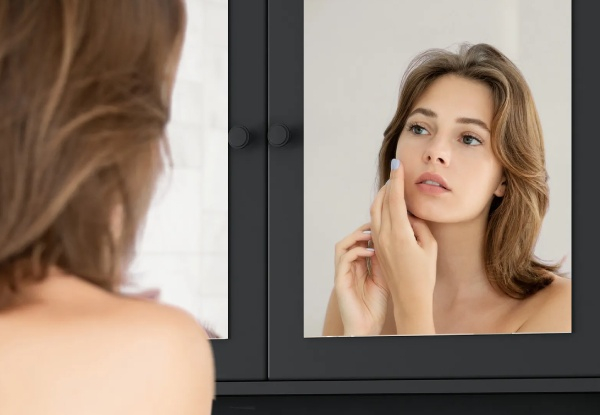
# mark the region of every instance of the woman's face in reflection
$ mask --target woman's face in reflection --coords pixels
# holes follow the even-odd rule
[[[492,152],[490,128],[493,116],[493,98],[490,88],[483,83],[450,74],[442,76],[433,82],[417,100],[408,117],[397,144],[396,157],[402,161],[405,173],[405,197],[408,210],[418,217],[431,222],[450,223],[465,222],[487,216],[493,196],[503,196],[505,189],[502,167]]]

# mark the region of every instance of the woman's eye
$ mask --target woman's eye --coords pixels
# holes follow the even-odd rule
[[[482,144],[482,142],[478,139],[470,135],[465,135],[463,136],[462,137],[462,142],[470,146],[477,146]]]
[[[409,130],[415,134],[420,135],[426,134],[427,132],[428,131],[424,128],[418,125],[414,124],[409,127]]]

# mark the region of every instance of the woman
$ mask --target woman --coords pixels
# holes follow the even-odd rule
[[[134,252],[136,238],[148,208],[156,181],[163,168],[163,156],[169,153],[164,131],[169,118],[171,93],[185,28],[185,12],[182,0],[9,0],[0,3],[0,286],[0,414],[209,414],[214,396],[214,371],[212,353],[206,334],[189,314],[172,307],[118,294]]]
[[[403,79],[397,110],[385,133],[379,157],[380,189],[371,207],[371,222],[360,227],[335,245],[335,283],[327,310],[323,334],[359,336],[393,334],[571,332],[571,281],[556,274],[560,266],[542,263],[534,257],[533,251],[548,204],[548,188],[541,126],[531,93],[521,73],[508,58],[492,46],[480,44],[472,46],[463,45],[457,54],[442,50],[429,50],[414,59]]]

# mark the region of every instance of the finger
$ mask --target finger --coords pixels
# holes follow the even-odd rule
[[[341,258],[340,264],[349,264],[351,263],[360,257],[369,257],[374,254],[374,250],[372,248],[356,247],[343,254]]]
[[[335,253],[338,258],[345,252],[350,249],[358,242],[366,242],[371,239],[370,227],[370,223],[363,225],[337,243],[335,246]]]
[[[359,258],[363,258],[370,257],[374,255],[374,251],[370,249],[361,247],[355,247],[345,253],[341,256],[337,274],[336,279],[341,275],[344,275],[349,272],[351,264]]]
[[[371,277],[376,284],[381,287],[387,287],[387,284],[384,276],[381,270],[381,269],[378,258],[376,252],[370,259],[371,263],[371,267],[373,271],[371,274]]]
[[[390,178],[389,182],[388,199],[390,221],[393,227],[395,232],[406,233],[410,233],[411,231],[404,194],[404,167],[398,158],[397,161],[397,168],[391,170]],[[394,166],[394,160],[392,160],[392,169]]]
[[[430,230],[425,221],[419,218],[413,216],[409,218],[409,220],[411,226],[415,237],[420,246],[427,250],[433,249],[437,247],[437,243],[433,235]]]
[[[340,255],[344,253],[344,252],[352,247],[356,242],[367,241],[372,238],[372,234],[358,231],[357,230],[340,241],[336,245],[336,253],[338,250]]]
[[[390,187],[390,181],[389,179],[384,187],[385,191],[383,197],[381,208],[381,217],[380,232],[384,229],[391,229],[392,223],[390,213],[389,199]]]
[[[371,248],[370,242],[372,241],[370,238],[369,240],[363,241],[357,241],[346,249],[342,250],[338,253],[337,250],[335,257],[334,264],[336,268],[337,269],[341,260],[342,256],[351,250],[358,247],[361,248]]]
[[[369,222],[367,222],[356,229],[356,231],[366,231],[370,230],[371,226],[371,223]]]
[[[379,231],[381,227],[381,214],[383,199],[385,195],[386,188],[385,184],[378,192],[372,204],[370,209],[371,223],[371,232],[374,237],[379,234]]]

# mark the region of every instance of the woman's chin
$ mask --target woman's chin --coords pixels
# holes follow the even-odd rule
[[[408,212],[414,216],[425,221],[430,222],[444,222],[443,216],[438,212],[433,211],[432,209],[428,209],[420,206],[411,206],[407,205]]]

